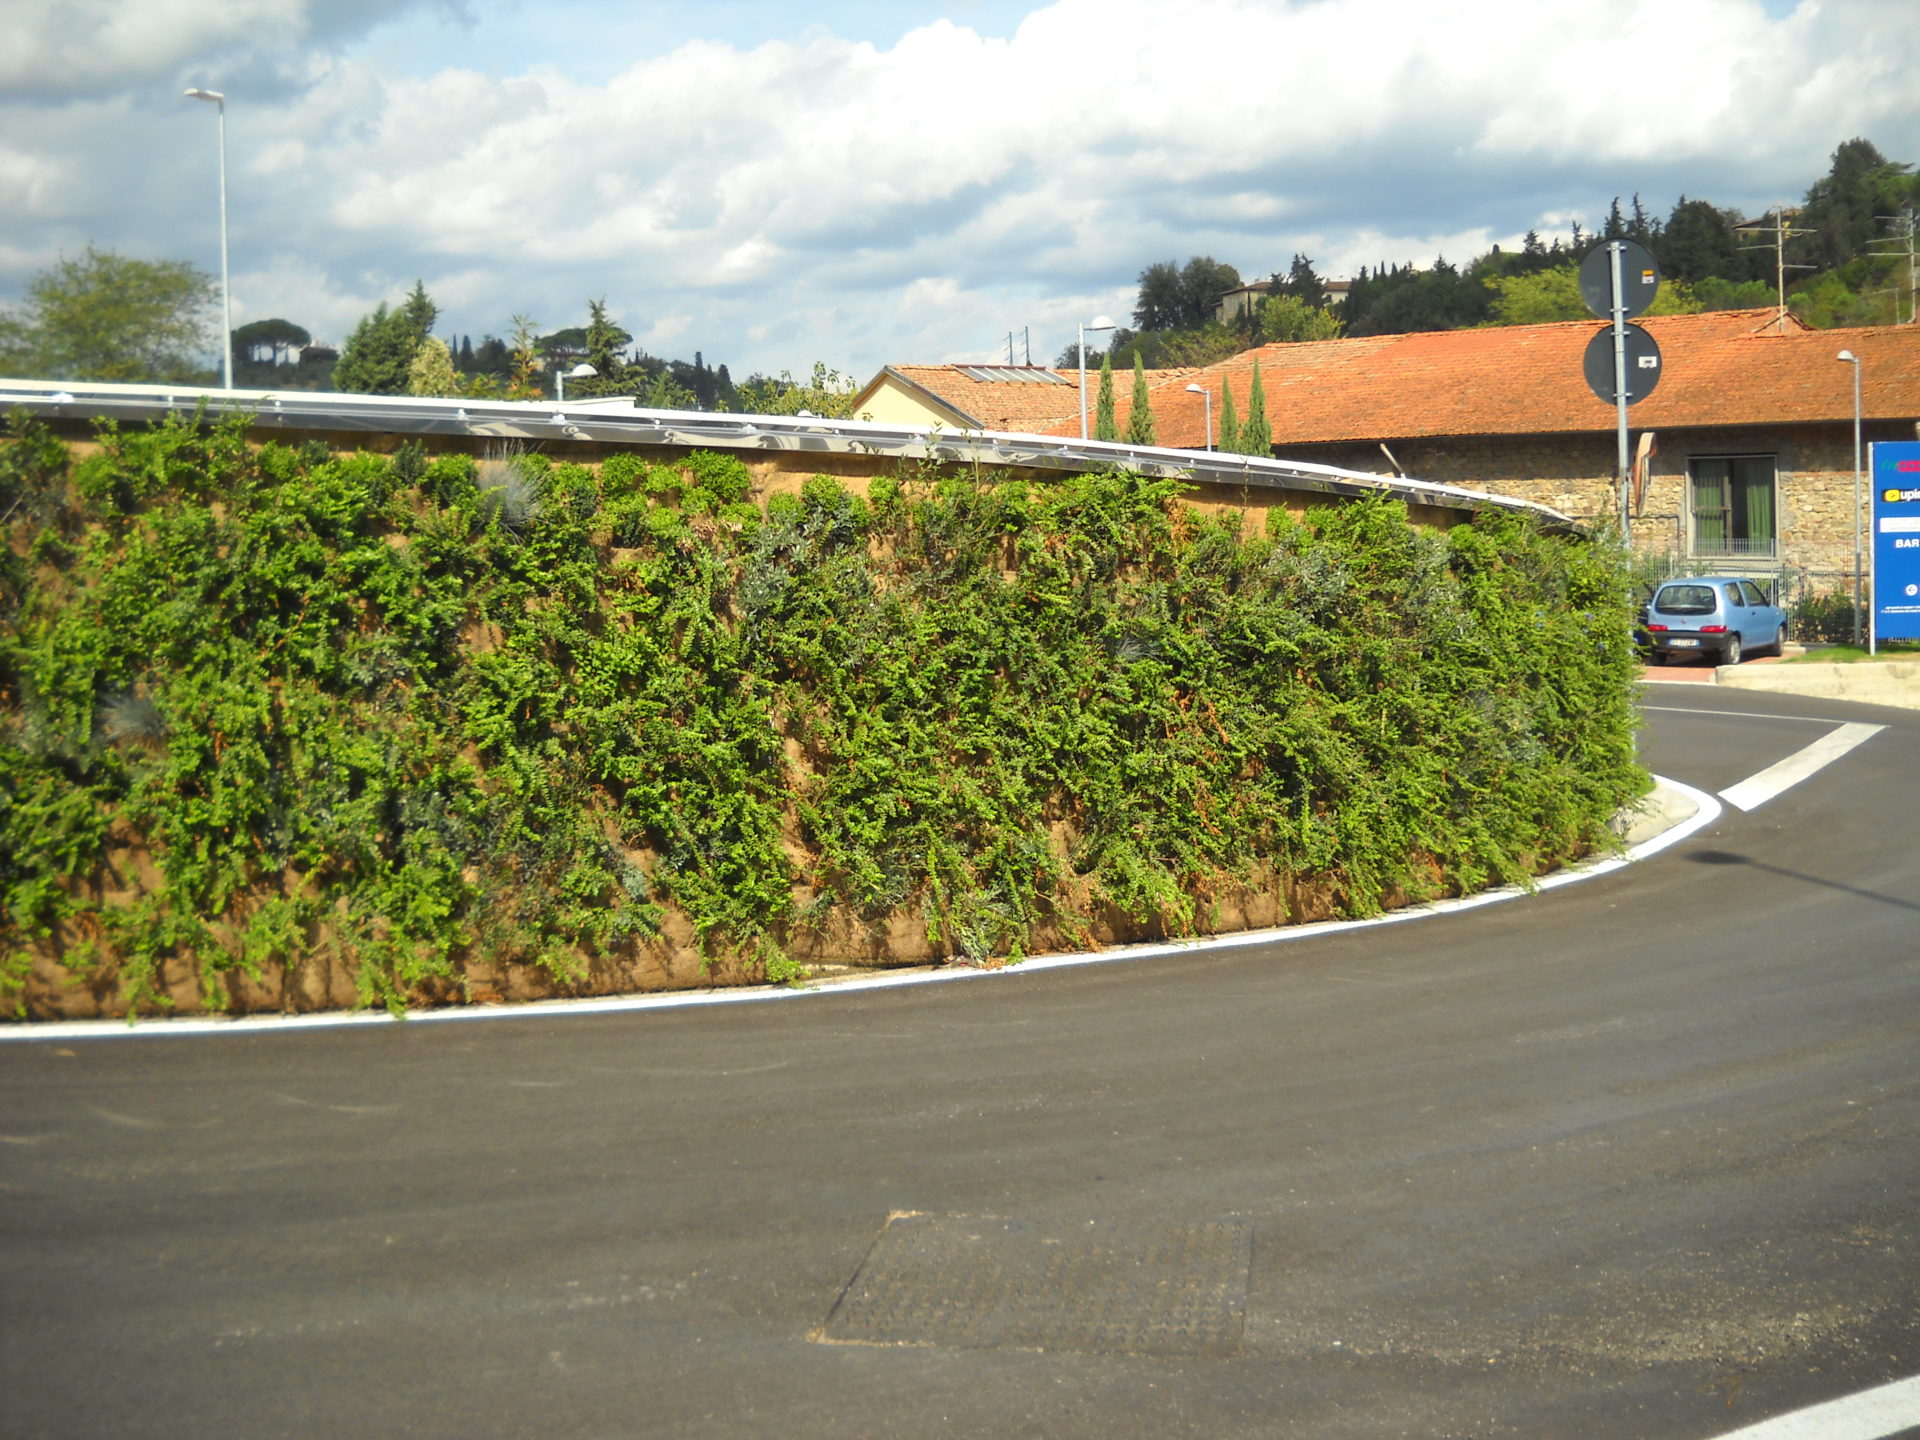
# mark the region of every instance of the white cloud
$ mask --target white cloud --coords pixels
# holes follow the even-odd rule
[[[864,375],[881,362],[977,351],[1030,324],[1049,359],[1081,317],[1130,310],[1134,277],[1146,263],[1207,252],[1257,275],[1304,251],[1331,273],[1381,261],[1456,260],[1572,213],[1596,222],[1615,193],[1664,211],[1681,192],[1750,209],[1806,188],[1840,140],[1864,133],[1896,156],[1920,129],[1920,98],[1900,77],[1920,67],[1920,28],[1897,0],[1809,0],[1786,14],[1757,0],[1593,0],[1579,7],[1497,0],[1057,0],[989,37],[943,19],[882,44],[821,29],[749,48],[699,38],[619,64],[570,60],[593,35],[574,24],[503,72],[417,63],[444,6],[414,5],[404,27],[417,61],[404,71],[364,36],[406,6],[289,0],[34,3],[0,76],[30,68],[46,82],[0,109],[0,203],[23,218],[0,261],[0,288],[87,241],[208,262],[211,126],[149,81],[224,59],[269,67],[294,82],[237,96],[229,111],[237,301],[338,334],[364,309],[423,278],[453,332],[502,333],[514,311],[575,324],[596,296],[652,347],[680,343],[735,371],[805,369],[816,356]],[[498,6],[484,3],[458,33],[468,55]],[[107,37],[96,51],[82,43],[90,16]]]

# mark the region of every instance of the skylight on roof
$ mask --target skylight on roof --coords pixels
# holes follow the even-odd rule
[[[1069,384],[1065,378],[1048,369],[1041,367],[1019,367],[972,365],[954,367],[964,376],[975,381],[1047,384]]]

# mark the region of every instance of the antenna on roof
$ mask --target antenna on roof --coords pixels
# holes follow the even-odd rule
[[[1896,279],[1892,292],[1895,298],[1894,317],[1896,323],[1910,323],[1920,318],[1920,297],[1916,297],[1916,282],[1920,280],[1920,252],[1916,252],[1916,231],[1914,206],[1909,204],[1902,207],[1900,214],[1895,216],[1876,216],[1875,219],[1894,223],[1899,227],[1891,234],[1868,242],[1870,253],[1897,258],[1901,250],[1872,251],[1871,246],[1889,244],[1905,247],[1905,254],[1908,261],[1908,317],[1906,322],[1901,322],[1899,315],[1899,293]]]
[[[1776,205],[1770,213],[1776,222],[1771,228],[1750,222],[1736,228],[1755,234],[1774,236],[1771,243],[1758,246],[1741,246],[1743,250],[1774,249],[1776,256],[1777,296],[1777,312],[1774,325],[1783,332],[1788,312],[1784,290],[1786,269],[1812,270],[1819,267],[1811,265],[1789,264],[1784,261],[1784,246],[1788,240],[1820,232],[1814,230],[1792,226],[1786,216],[1801,213],[1797,210],[1789,210],[1783,205]]]

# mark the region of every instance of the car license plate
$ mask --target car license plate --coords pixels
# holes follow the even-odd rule
[[[1698,639],[1688,638],[1676,638],[1668,642],[1672,648],[1697,648],[1699,644]]]

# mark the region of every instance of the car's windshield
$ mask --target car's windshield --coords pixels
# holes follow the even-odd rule
[[[1670,614],[1697,615],[1713,613],[1716,608],[1715,596],[1711,587],[1702,583],[1664,586],[1655,596],[1653,608]]]

